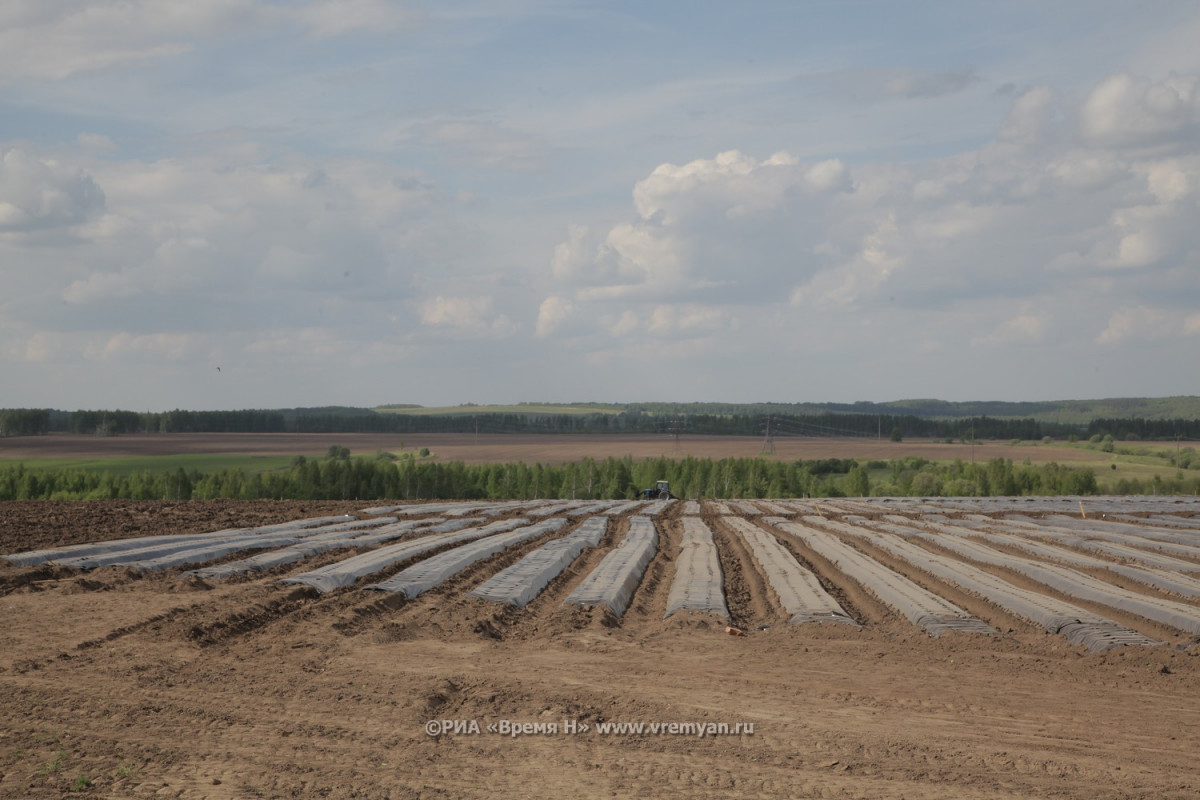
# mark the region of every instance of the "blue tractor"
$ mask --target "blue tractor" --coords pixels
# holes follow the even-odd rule
[[[643,489],[641,493],[643,500],[652,500],[659,499],[664,500],[673,499],[669,489],[669,482],[665,480],[659,480],[654,488]]]

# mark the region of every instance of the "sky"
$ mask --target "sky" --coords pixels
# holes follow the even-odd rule
[[[0,7],[0,407],[157,410],[530,402],[1032,400],[1200,394],[1200,5],[1192,0],[1124,0],[675,2],[291,0],[6,0]]]

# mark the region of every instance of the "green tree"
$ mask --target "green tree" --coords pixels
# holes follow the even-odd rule
[[[848,473],[845,483],[847,495],[853,497],[868,497],[870,494],[870,489],[869,476],[867,470],[860,465],[855,465]]]

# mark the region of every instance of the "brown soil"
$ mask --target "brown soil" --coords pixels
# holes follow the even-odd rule
[[[703,616],[661,620],[679,533],[670,518],[662,523],[665,544],[624,619],[561,605],[604,548],[588,552],[525,610],[502,608],[467,597],[468,589],[536,544],[499,555],[410,602],[383,601],[353,588],[321,596],[277,582],[278,573],[212,585],[170,573],[141,576],[111,567],[86,573],[0,566],[0,797],[355,798],[660,797],[741,798],[1195,798],[1199,793],[1200,649],[1177,637],[1161,647],[1091,654],[1023,625],[997,636],[949,635],[934,639],[863,604],[858,610],[867,627],[780,624],[761,578],[728,530],[716,531],[724,569],[740,587],[730,607],[740,621],[770,623],[741,637],[726,636],[723,623]],[[354,510],[341,503],[130,503],[0,504],[0,552],[134,535],[210,530]],[[754,723],[753,736],[603,735],[594,726],[603,721]],[[505,721],[590,725],[588,732],[506,736],[486,730]],[[481,733],[426,735],[429,720],[477,721]],[[625,527],[616,525],[604,545],[619,541]]]
[[[106,437],[66,435],[0,438],[0,459],[91,458],[181,455],[203,453],[232,453],[252,455],[325,455],[331,445],[345,446],[356,454],[428,448],[436,460],[472,463],[494,463],[517,461],[554,465],[590,457],[597,460],[609,457],[727,458],[763,456],[763,437],[707,436],[627,435],[420,434],[406,435],[372,434],[211,434],[153,434]],[[1032,462],[1094,460],[1097,453],[1063,446],[986,443],[973,446],[917,440],[895,443],[885,440],[846,438],[775,438],[775,454],[766,457],[786,461],[828,458],[887,459],[915,456],[935,460],[1006,458],[1018,462],[1028,457]]]

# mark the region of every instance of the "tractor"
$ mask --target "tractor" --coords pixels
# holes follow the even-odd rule
[[[673,499],[669,489],[669,482],[665,480],[659,480],[654,488],[650,488],[642,490],[641,495],[643,500],[650,500],[659,499],[664,500]]]

